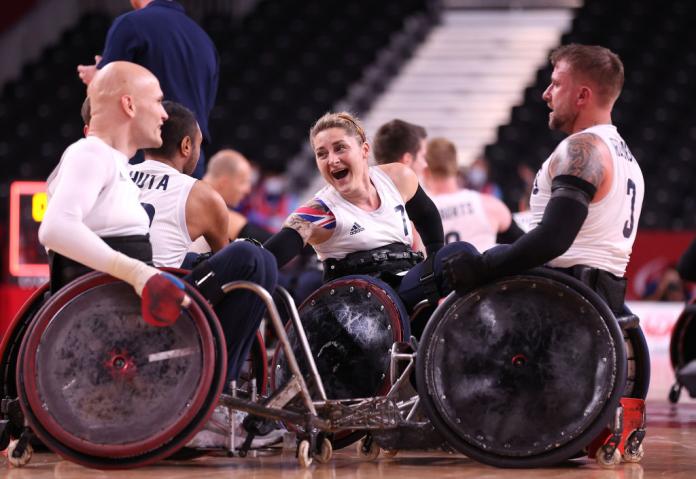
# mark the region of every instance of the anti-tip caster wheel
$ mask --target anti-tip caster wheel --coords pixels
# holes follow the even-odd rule
[[[623,456],[623,460],[630,463],[637,463],[641,461],[644,455],[644,449],[642,443],[636,451],[631,451],[628,447],[624,452]]]
[[[360,459],[369,460],[374,460],[380,455],[381,449],[379,445],[374,441],[370,440],[369,447],[365,447],[368,440],[367,436],[362,438],[357,442],[356,449],[357,454]]]
[[[613,454],[609,455],[604,451],[604,448],[600,448],[597,452],[596,456],[596,460],[599,465],[604,468],[612,468],[617,465],[621,463],[621,452],[617,449],[614,450]]]
[[[682,388],[682,387],[679,383],[675,383],[670,389],[668,396],[669,401],[673,404],[676,404],[679,400]]]
[[[310,454],[310,443],[306,440],[302,440],[299,444],[297,450],[297,458],[298,462],[301,467],[306,468],[312,464],[313,460]]]
[[[9,464],[15,467],[21,467],[25,465],[29,462],[31,458],[33,453],[33,449],[31,445],[27,444],[23,453],[20,457],[15,457],[14,453],[19,441],[17,440],[11,440],[8,446],[7,451],[7,456]]]
[[[327,463],[331,460],[333,452],[332,445],[328,438],[323,438],[320,445],[318,453],[314,454],[314,459],[319,463],[323,464]]]
[[[386,449],[382,451],[382,455],[386,458],[393,458],[398,454],[399,450],[397,449]]]

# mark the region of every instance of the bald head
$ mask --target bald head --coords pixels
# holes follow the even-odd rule
[[[162,141],[160,128],[168,116],[162,106],[163,94],[157,79],[150,71],[140,65],[123,61],[116,61],[108,64],[98,71],[88,86],[88,95],[91,109],[90,134],[100,137],[118,149],[131,156],[137,149],[159,147]]]
[[[147,69],[134,63],[122,61],[116,61],[108,64],[98,71],[88,86],[87,93],[90,101],[92,116],[96,116],[102,110],[117,110],[128,105],[122,105],[122,103],[130,100],[140,88],[155,87],[159,88],[159,83],[156,77]]]
[[[203,180],[211,185],[214,189],[220,193],[229,207],[236,207],[251,190],[251,183],[252,169],[248,160],[240,153],[231,149],[226,149],[218,152],[208,161],[206,173]]]

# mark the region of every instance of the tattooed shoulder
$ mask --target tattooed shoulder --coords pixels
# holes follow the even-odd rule
[[[581,133],[570,137],[557,148],[552,157],[550,167],[552,176],[567,175],[575,176],[583,179],[598,188],[604,177],[604,167],[602,161],[602,151],[599,145],[600,139],[595,135],[591,133]]]
[[[336,220],[334,215],[324,202],[317,198],[314,198],[297,209],[286,219],[284,226],[295,229],[303,238],[306,241],[311,237],[313,229],[318,228],[326,230],[333,230],[336,226]]]

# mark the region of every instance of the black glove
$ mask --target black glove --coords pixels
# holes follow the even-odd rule
[[[483,260],[483,256],[472,246],[471,248],[462,252],[454,254],[445,258],[443,264],[444,279],[448,282],[451,288],[462,294],[472,290],[487,281],[488,277],[488,269]]]

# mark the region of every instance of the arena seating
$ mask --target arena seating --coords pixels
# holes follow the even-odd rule
[[[343,5],[314,0],[299,3],[261,1],[252,13],[237,23],[229,14],[210,14],[200,21],[215,43],[221,58],[220,84],[216,106],[210,116],[213,144],[205,148],[211,153],[226,145],[237,148],[267,169],[284,172],[287,161],[301,149],[311,123],[347,95],[350,86],[375,59],[394,33],[400,30],[405,18],[414,12],[427,10],[428,0],[409,0],[392,3],[382,9],[380,15],[363,15],[373,7],[369,0],[357,0]],[[64,33],[57,44],[46,49],[38,62],[25,66],[20,78],[5,85],[0,101],[0,162],[3,166],[0,183],[20,179],[44,179],[56,164],[64,148],[82,135],[82,127],[79,112],[85,89],[74,70],[79,63],[90,63],[103,46],[106,32],[112,20],[108,15],[90,14],[83,17],[75,27]],[[387,82],[390,71],[385,72],[381,81]],[[360,100],[370,103],[369,97]]]
[[[696,18],[696,3],[689,0],[675,0],[668,2],[650,2],[587,0],[574,19],[571,31],[563,36],[562,44],[573,42],[604,45],[619,53],[625,65],[626,79],[624,90],[614,110],[613,118],[642,168],[648,186],[640,226],[647,228],[676,229],[692,229],[696,227],[696,198],[691,194],[696,175],[696,160],[694,153],[696,138],[691,102],[696,66],[696,53],[693,48],[696,36],[690,26]],[[548,108],[540,97],[550,80],[551,66],[539,69],[535,84],[526,90],[524,103],[513,109],[510,123],[499,127],[497,141],[486,148],[493,176],[504,190],[508,204],[515,209],[524,188],[517,174],[517,165],[524,163],[536,170],[563,136],[547,129]]]

